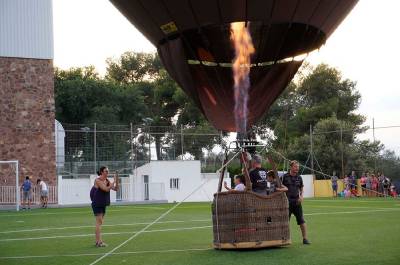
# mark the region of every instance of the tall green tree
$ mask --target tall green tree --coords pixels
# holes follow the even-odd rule
[[[148,127],[147,132],[151,135],[155,145],[157,159],[182,155],[181,141],[181,137],[176,137],[176,134],[172,135],[166,130],[171,130],[171,127],[177,126],[179,134],[181,126],[184,127],[184,131],[191,134],[195,134],[197,130],[201,132],[213,130],[202,114],[189,98],[169,75],[163,67],[157,54],[153,54],[129,52],[125,52],[118,59],[107,59],[107,68],[106,79],[121,84],[134,84],[141,92],[145,106],[142,112],[144,117],[142,125]],[[213,137],[207,139],[207,141],[196,141],[195,137],[184,137],[185,150],[197,158],[199,158],[203,147],[210,148],[215,142]]]
[[[85,67],[83,68],[72,68],[67,70],[55,69],[55,89],[56,119],[65,124],[66,129],[71,129],[66,136],[66,150],[67,160],[74,161],[92,161],[94,157],[94,149],[93,124],[122,124],[137,123],[143,119],[142,111],[145,107],[141,90],[134,85],[128,84],[121,84],[104,80],[95,72],[93,67]],[[96,133],[97,144],[96,153],[97,160],[129,160],[130,155],[130,134],[123,135],[112,135],[109,133]],[[70,128],[68,124],[81,124],[81,127],[74,126]]]

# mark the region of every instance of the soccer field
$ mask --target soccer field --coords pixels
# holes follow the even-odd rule
[[[312,245],[302,245],[300,233],[293,217],[291,221],[292,244],[286,247],[257,250],[235,251],[212,250],[212,229],[210,203],[183,203],[164,218],[96,264],[171,264],[175,265],[202,264],[294,264],[298,265],[323,264],[369,264],[373,265],[392,264],[400,264],[400,200],[375,198],[350,200],[336,199],[310,199],[305,201],[303,207]],[[113,206],[108,208],[103,229],[103,239],[109,246],[104,248],[95,248],[94,243],[94,219],[90,207],[80,208],[39,209],[19,212],[0,211],[0,264],[90,264],[128,239],[169,209],[173,204]]]

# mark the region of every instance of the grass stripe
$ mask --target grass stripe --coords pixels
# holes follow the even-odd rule
[[[64,238],[85,237],[92,237],[95,235],[92,233],[88,234],[82,234],[68,235],[52,236],[38,237],[22,238],[18,238],[0,239],[0,242],[18,241],[33,240],[53,239]],[[191,230],[209,228],[213,227],[211,226],[196,226],[198,227],[177,228],[159,229],[143,231],[142,233],[167,232],[172,231],[178,231]],[[102,233],[102,235],[121,235],[128,234],[137,233],[140,231],[131,231],[127,232],[114,232]]]
[[[191,248],[189,249],[179,249],[159,250],[137,251],[132,251],[116,252],[109,254],[112,255],[121,255],[140,254],[153,254],[161,253],[182,252],[203,251],[211,250],[214,248]],[[70,254],[48,255],[41,255],[33,256],[35,255],[27,256],[10,256],[0,257],[0,259],[20,259],[41,258],[45,258],[66,257],[72,257],[93,256],[99,256],[104,254],[102,253],[83,253],[81,254]]]
[[[0,231],[0,234],[18,233],[23,232],[33,232],[40,231],[61,230],[73,229],[88,228],[92,228],[95,226],[93,225],[84,225],[82,226],[74,226],[60,227],[44,228],[24,229],[20,230],[16,230]],[[127,226],[146,225],[150,223],[151,222],[140,222],[136,223],[132,223],[114,224],[103,224],[102,227],[110,227]],[[159,224],[178,223],[199,222],[211,221],[211,219],[204,219],[200,220],[175,220],[158,222]]]

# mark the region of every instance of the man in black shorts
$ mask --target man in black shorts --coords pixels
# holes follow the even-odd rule
[[[252,162],[252,169],[249,174],[252,185],[252,191],[263,195],[267,195],[267,182],[268,184],[267,175],[267,170],[263,168],[262,167],[262,159],[260,155],[253,155]]]
[[[301,204],[303,200],[303,181],[300,175],[298,174],[299,170],[299,165],[297,161],[290,161],[290,171],[284,175],[282,180],[282,184],[288,188],[287,195],[289,202],[289,219],[292,213],[295,215],[297,223],[300,227],[303,239],[303,244],[310,244],[307,238],[307,233],[306,224],[303,215],[302,206]]]

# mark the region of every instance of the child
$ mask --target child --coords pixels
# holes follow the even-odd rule
[[[277,180],[276,179],[274,171],[271,170],[267,172],[267,190],[266,188],[267,195],[270,195],[275,192],[285,192],[288,190],[286,186],[282,185],[279,188],[279,184]]]
[[[349,187],[347,185],[347,187],[344,191],[345,198],[350,198],[351,196],[351,192]]]
[[[390,195],[393,197],[397,197],[398,196],[394,185],[391,185],[390,190],[391,190]]]
[[[242,183],[244,183],[243,175],[236,175],[234,179],[235,188],[233,189],[232,189],[228,187],[226,182],[224,182],[224,187],[229,191],[235,190],[236,191],[245,191],[246,186]]]

